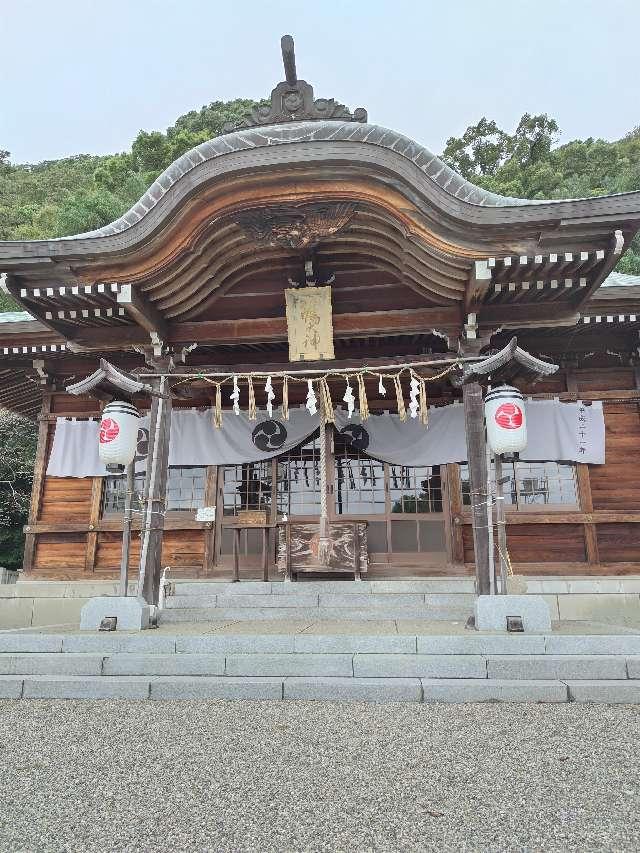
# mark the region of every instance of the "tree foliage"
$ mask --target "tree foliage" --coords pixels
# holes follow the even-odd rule
[[[20,568],[22,563],[23,540],[22,527],[27,521],[37,441],[37,426],[14,413],[0,409],[0,565],[9,568]]]
[[[556,147],[559,130],[557,122],[545,114],[536,116],[524,114],[513,134],[508,134],[486,118],[468,128],[460,138],[449,138],[442,159],[467,179],[488,190],[507,196],[535,199],[586,198],[601,195],[640,190],[640,127],[630,131],[623,139],[613,142],[593,138],[572,141]],[[640,238],[636,237],[617,267],[618,271],[640,275]]]

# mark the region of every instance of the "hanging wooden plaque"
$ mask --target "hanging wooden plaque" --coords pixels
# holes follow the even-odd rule
[[[331,286],[295,288],[285,289],[287,325],[290,361],[313,361],[335,359],[333,337],[331,293]]]

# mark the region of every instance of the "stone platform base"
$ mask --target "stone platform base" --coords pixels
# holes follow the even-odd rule
[[[98,630],[105,618],[116,618],[116,631],[139,631],[151,627],[151,616],[155,608],[150,607],[145,601],[136,597],[106,596],[91,598],[82,608],[80,618],[80,630]]]

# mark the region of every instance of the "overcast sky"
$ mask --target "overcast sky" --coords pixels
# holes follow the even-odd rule
[[[287,31],[295,37],[298,75],[314,85],[316,96],[333,97],[351,107],[367,107],[370,122],[393,127],[439,153],[450,135],[458,135],[484,115],[511,131],[523,112],[546,112],[558,120],[564,141],[592,136],[615,140],[640,123],[640,0],[413,0],[297,0],[178,0],[0,0],[0,148],[11,151],[13,162],[33,162],[80,153],[104,154],[128,149],[138,130],[166,129],[178,116],[213,100],[266,96],[283,77],[278,38]]]

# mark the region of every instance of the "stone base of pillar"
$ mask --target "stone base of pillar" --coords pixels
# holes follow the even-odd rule
[[[155,608],[149,605],[142,599],[135,597],[101,596],[90,599],[83,607],[81,611],[80,630],[98,630],[104,618],[114,617],[117,619],[116,630],[121,631],[138,631],[153,627],[152,618]]]
[[[542,596],[536,595],[508,595],[481,595],[477,597],[475,604],[475,628],[479,630],[507,632],[507,617],[519,617],[522,621],[525,633],[551,631],[551,619],[549,606]]]

